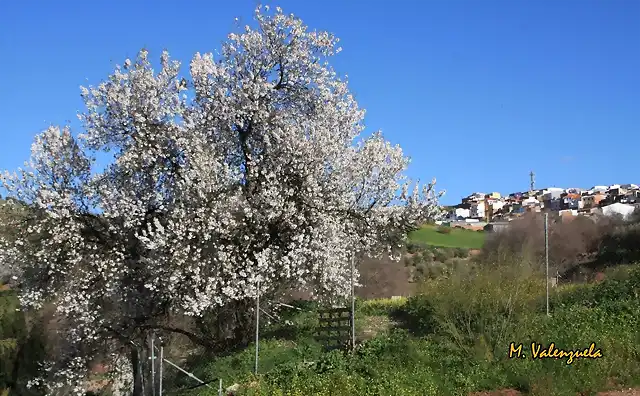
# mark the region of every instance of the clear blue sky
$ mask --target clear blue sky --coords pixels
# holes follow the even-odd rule
[[[300,1],[263,2],[299,16],[313,28],[331,31],[341,38],[344,51],[335,58],[334,67],[342,74],[348,74],[353,92],[367,112],[367,128],[381,129],[389,140],[400,144],[413,159],[409,175],[425,181],[437,176],[440,187],[448,190],[444,203],[453,203],[472,191],[514,192],[527,189],[529,170],[535,170],[539,186],[589,187],[595,184],[640,182],[638,154],[640,147],[640,0],[528,0]],[[98,83],[112,71],[113,67],[145,46],[156,59],[164,47],[186,66],[195,52],[213,52],[233,29],[235,16],[248,23],[257,2],[251,1],[125,1],[2,1],[0,9],[0,169],[16,169],[28,156],[33,135],[51,124],[77,123],[75,113],[82,108],[78,86]]]

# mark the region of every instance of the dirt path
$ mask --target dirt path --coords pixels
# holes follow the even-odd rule
[[[634,389],[630,388],[625,390],[612,391],[602,392],[598,393],[598,396],[640,396],[640,388],[636,388]]]
[[[516,390],[512,389],[504,389],[502,390],[470,393],[469,396],[524,396],[524,394]],[[628,388],[628,389],[612,391],[600,392],[596,396],[640,396],[640,388]],[[577,396],[582,396],[578,394]]]

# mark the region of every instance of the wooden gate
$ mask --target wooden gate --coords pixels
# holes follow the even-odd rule
[[[329,308],[327,309],[322,309],[318,311],[319,317],[319,325],[316,334],[316,339],[324,344],[325,348],[329,350],[349,347],[351,343],[351,335],[352,317],[350,308]]]

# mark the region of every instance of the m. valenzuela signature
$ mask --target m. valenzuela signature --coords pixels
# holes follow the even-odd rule
[[[532,342],[531,347],[531,359],[536,360],[546,359],[550,358],[557,359],[567,359],[566,364],[572,364],[576,359],[585,358],[595,359],[603,357],[602,353],[600,349],[596,349],[596,344],[592,343],[586,348],[583,349],[567,350],[560,349],[556,347],[555,343],[551,343],[546,349],[541,343]],[[517,358],[525,359],[528,357],[522,352],[523,346],[522,342],[517,346],[512,342],[509,346],[509,350],[508,357],[512,359]]]

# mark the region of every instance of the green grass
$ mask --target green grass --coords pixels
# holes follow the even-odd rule
[[[285,323],[267,325],[261,332],[260,373],[257,377],[252,374],[254,354],[253,346],[223,357],[195,359],[189,368],[201,379],[222,378],[225,387],[235,383],[243,385],[239,395],[325,395],[329,396],[366,395],[467,395],[471,392],[509,388],[517,389],[525,395],[558,396],[595,393],[610,388],[612,384],[628,387],[640,385],[640,295],[640,264],[618,267],[613,275],[600,283],[554,288],[551,294],[551,317],[545,315],[545,288],[539,275],[522,263],[514,262],[507,266],[495,266],[473,274],[454,272],[450,276],[424,281],[414,297],[399,299],[380,299],[356,302],[356,337],[364,340],[354,354],[335,351],[326,353],[312,335],[317,325],[317,304],[301,304],[299,310],[283,312]],[[578,359],[568,365],[566,359],[508,359],[510,342],[523,345],[523,353],[529,354],[532,341],[547,346],[552,343],[565,350],[584,349],[594,342],[604,356],[598,359]],[[214,396],[218,391],[201,387],[190,391],[171,393],[182,396]],[[371,337],[361,338],[376,319],[384,322]],[[173,383],[173,389],[194,385],[191,379],[181,375],[181,384]]]
[[[640,384],[640,280],[640,266],[632,265],[617,277],[598,284],[558,288],[552,293],[552,315],[548,318],[544,312],[544,294],[539,277],[534,274],[523,275],[522,268],[494,268],[471,277],[451,277],[425,282],[418,295],[408,299],[357,301],[357,329],[368,317],[385,315],[397,325],[382,330],[373,338],[363,343],[354,355],[337,351],[324,353],[319,344],[309,337],[316,322],[315,306],[306,306],[305,312],[293,311],[289,317],[297,331],[290,332],[276,324],[275,332],[264,331],[260,355],[260,376],[252,376],[254,347],[224,357],[199,361],[193,369],[198,377],[205,379],[222,377],[226,387],[236,382],[245,386],[240,395],[336,395],[466,395],[470,392],[514,388],[528,395],[560,395],[593,394],[615,383],[628,387]],[[547,345],[552,342],[562,349],[582,349],[594,341],[605,357],[596,360],[579,359],[568,365],[565,360],[507,359],[509,342],[522,343],[524,354],[530,349],[531,341]],[[177,394],[185,396],[216,395],[217,390],[199,389]],[[285,340],[276,334],[288,334]]]
[[[426,225],[419,229],[409,234],[409,241],[417,243],[421,243],[433,246],[455,248],[478,249],[482,248],[485,240],[485,233],[477,231],[456,228],[452,228],[450,233],[446,234],[437,232],[438,226]]]

